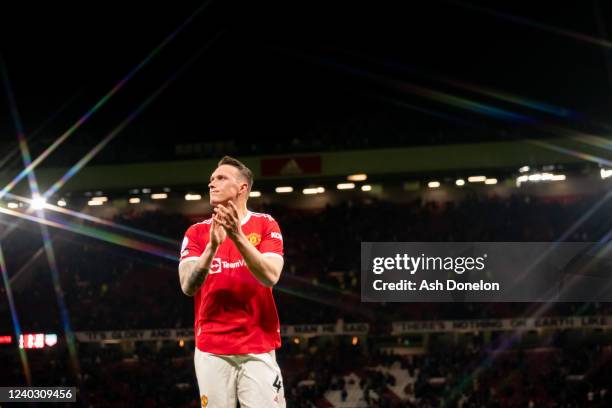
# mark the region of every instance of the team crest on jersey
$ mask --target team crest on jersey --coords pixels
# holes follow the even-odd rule
[[[252,233],[247,236],[247,237],[249,241],[252,245],[257,246],[261,241],[261,235],[256,233]]]
[[[208,399],[206,395],[202,395],[201,398],[201,407],[205,408],[206,407],[208,406]]]

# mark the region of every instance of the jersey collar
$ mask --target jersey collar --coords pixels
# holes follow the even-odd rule
[[[249,220],[251,216],[251,211],[247,210],[247,214],[246,215],[241,221],[241,226],[246,224]]]

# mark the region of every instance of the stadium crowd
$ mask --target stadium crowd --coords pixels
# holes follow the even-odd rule
[[[348,322],[369,322],[372,334],[355,345],[345,338],[301,347],[286,339],[278,358],[284,373],[288,407],[329,407],[325,394],[338,391],[341,400],[349,397],[347,387],[359,387],[364,406],[376,407],[499,406],[601,407],[610,405],[610,350],[604,343],[569,351],[561,341],[530,348],[484,346],[479,342],[449,352],[448,346],[427,345],[424,355],[405,356],[382,352],[384,343],[377,336],[389,332],[390,321],[405,320],[510,317],[529,311],[529,304],[422,304],[418,305],[382,304],[363,306],[359,298],[359,244],[363,241],[551,241],[559,237],[594,204],[594,197],[554,200],[518,195],[508,198],[475,197],[443,204],[419,201],[396,203],[369,199],[348,201],[318,210],[300,210],[274,206],[258,209],[274,214],[284,232],[286,269],[275,294],[282,324],[333,323],[341,319]],[[57,294],[62,294],[73,331],[167,328],[190,328],[193,323],[193,302],[180,292],[174,261],[140,253],[129,248],[63,231],[51,231],[58,267],[59,286],[54,284],[36,226],[22,223],[14,232],[6,222],[0,226],[8,271],[15,279],[13,294],[23,332],[64,332]],[[194,407],[193,343],[164,342],[155,346],[139,342],[133,350],[122,349],[120,345],[77,344],[81,378],[70,378],[68,351],[61,343],[57,349],[29,353],[34,383],[42,385],[79,383],[90,406]],[[184,231],[192,221],[183,215],[160,212],[124,212],[113,221],[178,240],[175,251]],[[609,203],[568,236],[568,241],[589,241],[601,239],[611,228]],[[609,304],[585,304],[557,304],[546,312],[552,315],[609,314]],[[398,381],[393,374],[379,368],[395,365],[407,371],[414,380],[408,390],[413,399],[402,399],[389,390]],[[22,377],[19,356],[4,348],[1,353],[11,360],[10,369],[3,373],[3,385]],[[6,334],[13,332],[5,287],[0,293],[1,328]],[[345,379],[352,371],[360,380]]]
[[[508,199],[474,198],[455,203],[438,204],[421,202],[397,203],[370,200],[361,202],[349,201],[320,210],[299,210],[277,207],[265,208],[278,219],[285,237],[285,269],[276,294],[281,321],[285,324],[314,323],[332,323],[341,318],[346,321],[387,320],[483,318],[513,316],[528,308],[523,304],[423,304],[418,308],[384,304],[361,306],[359,296],[360,242],[373,241],[551,241],[562,235],[593,203],[592,199],[584,198],[569,202],[544,200],[526,196],[514,196]],[[192,323],[192,303],[179,290],[175,261],[140,253],[130,248],[62,231],[53,231],[52,235],[59,271],[59,280],[73,326],[82,330],[162,327],[166,328],[189,327]],[[56,294],[37,226],[23,223],[2,242],[10,277],[18,274],[13,283],[18,310],[32,311],[23,316],[22,325],[34,329],[61,328]],[[126,213],[114,220],[119,223],[174,239],[176,244],[167,245],[169,253],[178,253],[178,243],[191,221],[185,216],[160,212]],[[609,203],[568,236],[567,241],[596,241],[612,229],[608,215],[612,211]],[[549,313],[573,314],[578,308],[584,313],[601,313],[608,310],[606,304],[557,304]],[[4,300],[1,307],[8,317],[8,303]],[[296,290],[305,295],[302,299],[294,296]],[[10,329],[10,321],[5,321],[4,329]],[[0,224],[5,232],[10,228]],[[3,287],[0,296],[6,297]]]

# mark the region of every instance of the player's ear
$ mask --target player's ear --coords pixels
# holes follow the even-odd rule
[[[247,194],[248,192],[248,183],[241,183],[240,188],[240,192],[243,193]]]

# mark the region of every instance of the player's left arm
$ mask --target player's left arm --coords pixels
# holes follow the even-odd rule
[[[263,254],[253,245],[249,241],[242,231],[240,222],[236,206],[230,201],[227,207],[219,205],[215,208],[215,213],[213,218],[226,229],[228,236],[235,244],[242,256],[248,268],[257,280],[265,286],[270,287],[274,286],[278,281],[280,277],[284,263],[282,256],[267,256]]]

